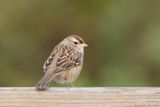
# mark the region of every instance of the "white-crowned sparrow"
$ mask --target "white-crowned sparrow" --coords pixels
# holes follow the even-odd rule
[[[45,62],[43,68],[45,73],[41,80],[37,83],[36,88],[36,90],[43,90],[47,89],[47,88],[52,81],[52,80],[56,82],[57,83],[68,83],[72,85],[72,84],[77,78],[82,69],[83,64],[84,48],[84,47],[88,46],[83,40],[80,36],[74,35],[72,35],[65,38],[65,39],[56,46],[55,46],[47,60]]]

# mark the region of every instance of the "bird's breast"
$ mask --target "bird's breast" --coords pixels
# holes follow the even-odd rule
[[[62,71],[62,73],[58,75],[54,78],[54,81],[58,83],[63,83],[61,84],[66,83],[73,83],[78,77],[82,69],[83,64],[81,65],[80,65],[71,69],[66,71]]]

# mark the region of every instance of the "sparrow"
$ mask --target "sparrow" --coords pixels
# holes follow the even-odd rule
[[[37,84],[36,86],[36,90],[38,91],[42,90],[46,90],[52,81],[57,82],[55,83],[66,84],[71,84],[73,87],[73,82],[76,80],[79,75],[81,71],[83,66],[84,52],[84,48],[88,46],[80,36],[76,35],[71,35],[67,37],[64,40],[54,47],[50,55],[45,62],[43,66],[43,69],[44,75]]]

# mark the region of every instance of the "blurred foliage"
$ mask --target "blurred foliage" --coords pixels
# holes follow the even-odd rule
[[[43,75],[42,66],[54,46],[58,43],[65,37],[71,34],[77,34],[82,36],[89,45],[89,46],[85,51],[85,61],[83,70],[79,78],[75,83],[76,86],[160,86],[160,0],[85,0],[0,0],[0,86],[34,86]]]

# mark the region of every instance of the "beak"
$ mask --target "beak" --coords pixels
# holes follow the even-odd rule
[[[88,45],[85,43],[82,44],[83,47],[87,47]]]

